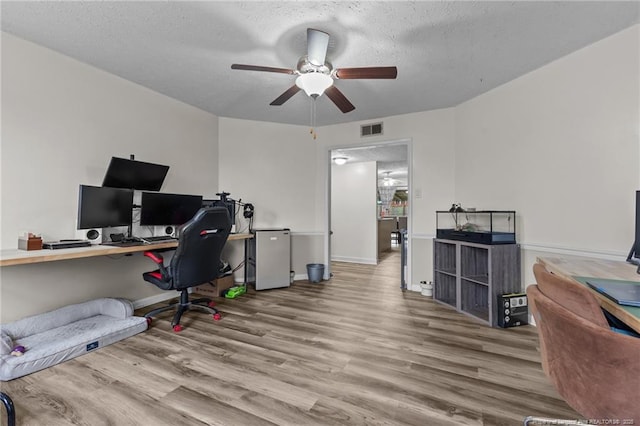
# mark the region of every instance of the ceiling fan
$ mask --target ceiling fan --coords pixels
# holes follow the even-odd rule
[[[330,100],[344,113],[352,111],[356,108],[333,83],[335,79],[394,79],[398,76],[396,66],[376,67],[342,68],[332,68],[332,64],[325,61],[329,40],[329,34],[319,30],[307,28],[307,54],[300,58],[295,69],[239,64],[232,64],[231,69],[281,73],[293,75],[297,75],[296,83],[269,104],[278,106],[283,104],[300,90],[304,90],[307,95],[316,98],[325,93]]]

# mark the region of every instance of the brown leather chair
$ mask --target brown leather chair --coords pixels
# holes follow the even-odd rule
[[[617,333],[610,329],[594,296],[572,285],[572,281],[552,274],[538,267],[536,273],[538,284],[526,287],[529,303],[535,320],[540,341],[543,369],[559,393],[570,406],[587,419],[616,419],[622,424],[625,418],[640,423],[640,339]]]
[[[564,277],[550,273],[543,265],[538,263],[533,265],[533,271],[539,289],[548,297],[574,313],[595,324],[609,329],[609,325],[597,300],[587,287]]]

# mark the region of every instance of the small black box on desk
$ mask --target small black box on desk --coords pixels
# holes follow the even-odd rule
[[[528,323],[528,302],[526,293],[512,293],[508,294],[498,295],[497,304],[498,302],[498,326],[505,328],[529,324]]]

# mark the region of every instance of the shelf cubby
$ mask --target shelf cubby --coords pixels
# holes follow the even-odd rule
[[[434,297],[438,300],[457,308],[457,286],[456,279],[455,275],[448,274],[435,271],[437,284],[434,288]]]
[[[435,259],[434,268],[437,271],[443,272],[447,272],[455,275],[457,267],[456,266],[457,262],[456,261],[457,258],[456,253],[456,244],[447,243],[443,242],[436,242],[437,247],[438,255]]]
[[[497,326],[497,308],[496,303],[498,295],[517,292],[521,292],[520,249],[517,244],[483,244],[454,240],[434,239],[434,299],[440,302],[445,303],[490,325]]]
[[[489,286],[476,283],[463,278],[461,281],[461,310],[485,321],[489,323],[489,299],[488,294]]]

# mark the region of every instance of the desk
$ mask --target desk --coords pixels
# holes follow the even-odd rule
[[[83,258],[111,255],[126,254],[151,250],[170,248],[174,248],[178,245],[177,241],[166,242],[140,245],[136,246],[123,247],[100,245],[96,245],[89,247],[51,250],[47,249],[27,251],[17,249],[0,251],[0,267],[16,265],[20,265]],[[245,240],[253,238],[253,234],[245,233],[240,234],[230,234],[227,241],[240,240]]]
[[[599,259],[579,257],[542,257],[537,259],[538,262],[545,266],[547,270],[555,274],[566,277],[585,285],[583,278],[586,277],[640,282],[640,275],[636,273],[637,266],[621,261],[614,261]],[[603,308],[616,317],[624,322],[636,331],[640,333],[640,308],[619,305],[608,298],[589,288],[596,297]]]

